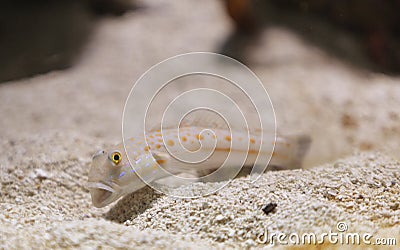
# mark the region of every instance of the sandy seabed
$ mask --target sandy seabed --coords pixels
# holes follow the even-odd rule
[[[221,11],[218,1],[148,1],[144,10],[130,13],[119,18],[108,18],[100,22],[93,38],[76,66],[71,69],[7,83],[0,85],[1,142],[0,147],[0,189],[0,248],[10,249],[31,248],[103,248],[182,249],[264,247],[269,246],[259,242],[259,237],[267,229],[269,233],[324,233],[337,230],[338,222],[345,222],[349,232],[370,233],[376,237],[396,238],[398,246],[400,239],[400,162],[396,159],[400,145],[400,79],[362,71],[345,64],[304,42],[291,32],[276,28],[267,31],[253,57],[255,62],[252,68],[263,82],[271,97],[276,113],[279,130],[290,133],[305,133],[311,135],[313,143],[304,163],[306,169],[265,173],[255,185],[251,185],[245,177],[238,178],[225,188],[212,195],[197,199],[178,199],[161,195],[146,187],[108,207],[100,209],[92,207],[89,192],[85,186],[92,155],[99,149],[121,141],[121,116],[126,97],[135,80],[152,65],[171,56],[189,51],[214,51],[230,31],[231,26]],[[267,215],[261,210],[267,203],[277,203],[277,208]],[[326,243],[325,247],[344,247]]]

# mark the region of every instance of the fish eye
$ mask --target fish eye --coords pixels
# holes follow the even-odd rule
[[[116,151],[112,153],[110,159],[111,157],[111,161],[116,165],[117,165],[121,162],[122,158],[122,156],[120,152]]]

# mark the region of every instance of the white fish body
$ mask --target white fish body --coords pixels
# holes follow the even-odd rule
[[[158,180],[166,176],[165,172],[160,167],[174,174],[185,172],[201,171],[210,171],[219,168],[230,152],[232,159],[227,166],[241,164],[242,154],[247,154],[244,166],[253,166],[257,156],[269,159],[271,151],[265,152],[259,150],[261,142],[272,144],[275,137],[267,136],[261,140],[260,134],[219,129],[208,130],[202,127],[190,126],[178,129],[171,129],[163,130],[163,134],[159,131],[153,131],[146,134],[147,144],[143,136],[135,137],[125,141],[126,151],[129,155],[129,162],[122,143],[107,152],[103,151],[98,152],[93,158],[93,162],[89,174],[89,181],[88,185],[92,198],[92,203],[97,207],[103,207],[123,196],[139,189],[146,185],[138,176],[136,172],[140,172],[140,176],[148,183]],[[310,140],[308,136],[287,137],[276,136],[275,148],[269,164],[284,169],[300,168],[302,160],[309,147]],[[213,153],[207,160],[194,164],[184,163],[169,155],[186,156],[186,161],[196,162],[199,155],[203,157]],[[190,152],[196,152],[192,158]]]

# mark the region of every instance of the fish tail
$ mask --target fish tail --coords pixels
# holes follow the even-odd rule
[[[294,166],[302,167],[302,164],[305,157],[307,153],[308,152],[312,141],[310,136],[308,135],[301,135],[296,138],[296,143],[294,144],[298,146],[297,147],[293,163]]]
[[[275,148],[270,164],[271,168],[268,170],[280,170],[295,169],[302,168],[302,164],[305,157],[310,147],[312,141],[310,135],[298,135],[296,136],[278,137],[275,144]]]

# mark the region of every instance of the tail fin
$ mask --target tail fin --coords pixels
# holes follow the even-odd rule
[[[310,136],[306,135],[302,135],[297,137],[297,143],[296,141],[297,147],[296,153],[293,164],[296,166],[296,165],[300,168],[302,167],[302,163],[304,159],[305,155],[306,155],[311,145],[312,140]]]
[[[301,135],[297,136],[292,136],[282,137],[278,136],[276,141],[275,148],[270,164],[269,170],[281,170],[294,169],[301,168],[303,160],[310,147],[312,141],[310,136],[306,135]]]

